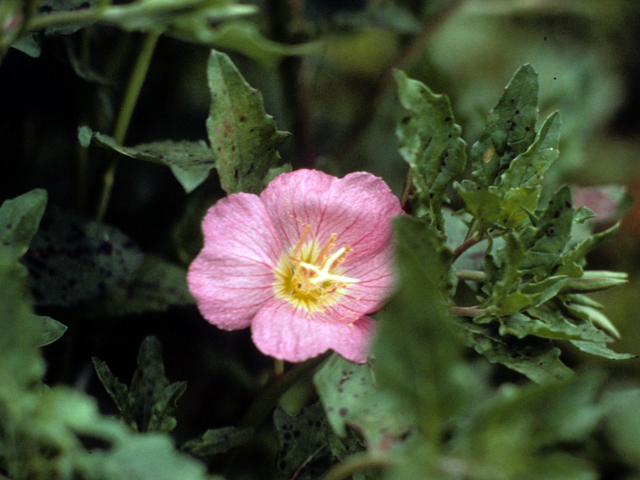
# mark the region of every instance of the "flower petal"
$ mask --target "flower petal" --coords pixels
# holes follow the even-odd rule
[[[348,360],[359,363],[363,363],[367,360],[369,343],[375,333],[376,325],[375,321],[368,317],[362,317],[351,324],[332,321],[325,321],[310,317],[302,310],[297,310],[285,301],[275,300],[266,305],[254,318],[252,325],[252,339],[259,350],[268,355],[290,362],[299,362],[316,356],[330,349],[335,351]]]
[[[273,271],[280,256],[285,250],[281,240],[262,201],[255,195],[240,193],[222,199],[209,209],[203,221],[204,247],[188,269],[187,282],[202,315],[210,322],[223,329],[230,330],[245,328],[249,326],[253,317],[274,294],[273,285],[275,279]]]
[[[262,193],[261,197],[272,217],[276,227],[288,245],[295,245],[307,223],[312,226],[311,234],[323,245],[333,233],[337,234],[336,248],[349,246],[353,249],[347,258],[345,265],[369,256],[387,247],[392,234],[391,218],[402,213],[401,204],[383,180],[365,172],[353,173],[339,179],[315,170],[299,170],[277,176]]]

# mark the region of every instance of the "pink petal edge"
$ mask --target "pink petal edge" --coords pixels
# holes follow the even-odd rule
[[[350,324],[336,321],[329,321],[319,320],[307,315],[304,311],[295,309],[284,300],[276,299],[263,307],[254,318],[251,326],[253,341],[257,348],[265,354],[279,359],[291,362],[300,362],[316,356],[330,349],[335,351],[348,360],[358,363],[363,363],[367,361],[369,344],[376,330],[376,322],[368,317],[363,317]]]
[[[254,195],[239,193],[222,199],[209,209],[203,221],[204,247],[190,266],[187,275],[187,282],[203,317],[213,324],[225,330],[243,329],[249,326],[253,317],[273,295],[274,269],[281,253],[285,250],[261,199]]]

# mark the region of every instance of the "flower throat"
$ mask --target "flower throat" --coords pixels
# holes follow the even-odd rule
[[[351,246],[343,247],[334,252],[337,234],[333,233],[325,244],[320,248],[315,238],[307,242],[312,226],[307,224],[295,246],[287,254],[283,255],[274,271],[276,278],[274,285],[276,296],[286,299],[297,308],[302,308],[311,313],[322,311],[342,297],[347,286],[358,282],[357,279],[342,276],[339,267],[351,250]]]

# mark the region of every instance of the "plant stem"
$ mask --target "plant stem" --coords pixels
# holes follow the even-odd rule
[[[449,312],[452,314],[463,317],[478,317],[483,315],[487,313],[486,309],[478,308],[478,306],[464,307],[453,306],[449,308]]]
[[[140,52],[128,83],[116,122],[113,134],[114,139],[120,144],[123,144],[127,132],[134,109],[139,97],[140,92],[148,71],[152,56],[158,40],[160,36],[160,32],[156,31],[147,33]],[[118,157],[113,155],[105,172],[103,179],[103,185],[98,207],[97,214],[97,219],[103,219],[107,209],[113,185],[116,170],[118,162]]]
[[[303,378],[311,374],[321,364],[328,358],[331,352],[327,352],[303,363],[298,364],[286,373],[277,378],[273,383],[263,390],[240,421],[238,426],[250,426],[257,427],[277,404],[278,400],[294,384]]]
[[[467,280],[481,282],[486,282],[486,277],[485,273],[481,271],[463,270],[457,270],[456,275],[459,280]]]
[[[455,249],[454,253],[453,262],[454,262],[467,250],[485,238],[480,235],[476,235],[466,240],[460,245]]]

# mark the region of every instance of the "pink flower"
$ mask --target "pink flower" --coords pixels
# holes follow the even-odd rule
[[[253,342],[265,354],[287,361],[298,362],[332,349],[347,359],[361,363],[367,361],[368,345],[375,330],[375,321],[365,315],[380,308],[394,285],[393,252],[391,218],[402,213],[400,204],[383,180],[365,172],[350,174],[341,179],[314,170],[299,170],[276,177],[260,195],[237,193],[224,198],[210,208],[203,221],[204,247],[189,268],[187,280],[202,315],[211,323],[225,330],[241,329],[251,326]]]

